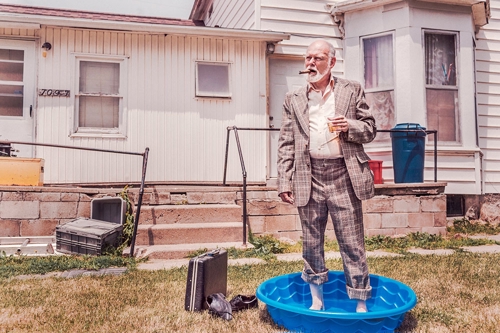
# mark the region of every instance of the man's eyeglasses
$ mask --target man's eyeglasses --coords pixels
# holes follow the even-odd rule
[[[310,62],[314,60],[316,62],[328,61],[327,60],[329,59],[326,57],[316,57],[306,56],[305,60],[308,62]]]

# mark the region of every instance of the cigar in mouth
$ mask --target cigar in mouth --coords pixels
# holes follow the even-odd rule
[[[307,70],[303,70],[299,71],[299,74],[308,74],[312,72],[314,72],[309,69],[305,69]]]

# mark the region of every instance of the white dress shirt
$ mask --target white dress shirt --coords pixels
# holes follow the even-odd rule
[[[334,82],[332,78],[323,95],[320,91],[309,86],[308,98],[309,112],[310,146],[310,157],[318,159],[333,159],[343,157],[340,145],[339,132],[336,131],[332,133],[329,131],[327,117],[334,117],[335,113],[335,100],[333,92],[333,86]]]

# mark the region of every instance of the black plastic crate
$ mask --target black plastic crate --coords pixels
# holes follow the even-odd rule
[[[56,250],[63,253],[78,254],[101,255],[106,248],[110,246],[117,247],[120,243],[122,235],[126,209],[126,203],[121,197],[105,197],[103,198],[93,199],[91,203],[91,218],[79,218],[62,225],[56,227]]]
[[[97,255],[101,255],[106,248],[110,246],[118,247],[124,226],[117,224],[98,220],[81,218],[56,227],[56,250],[65,253],[90,254]]]
[[[92,219],[110,222],[119,224],[123,225],[125,217],[126,209],[126,201],[119,197],[104,197],[91,200],[91,214],[90,218]]]

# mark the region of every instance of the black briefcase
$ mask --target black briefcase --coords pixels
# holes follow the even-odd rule
[[[217,292],[226,295],[227,291],[227,276],[228,258],[226,249],[216,249],[190,259],[188,269],[185,298],[185,309],[188,311],[201,311],[208,308],[206,301],[207,296]]]

